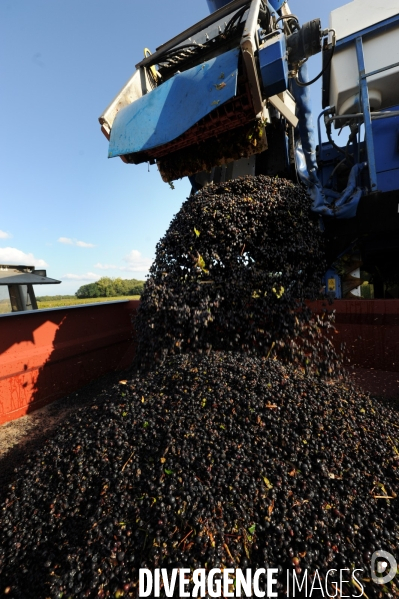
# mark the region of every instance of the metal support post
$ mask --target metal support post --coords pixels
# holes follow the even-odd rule
[[[261,90],[255,60],[255,54],[257,50],[257,34],[258,20],[261,1],[259,0],[252,0],[245,25],[241,41],[241,48],[250,88],[255,111],[255,115],[263,111],[263,103]]]
[[[362,111],[364,116],[365,135],[368,169],[369,173],[370,187],[371,192],[377,191],[377,176],[375,159],[374,144],[371,117],[368,92],[367,77],[365,70],[365,66],[363,48],[362,37],[356,37],[356,50],[359,74],[359,92]]]

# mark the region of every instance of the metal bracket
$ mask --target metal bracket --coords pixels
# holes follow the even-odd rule
[[[364,75],[363,74],[363,78],[367,78],[385,71],[395,68],[399,66],[399,62],[397,62],[393,64],[388,66],[377,69],[371,72]]]
[[[248,79],[254,106],[255,112],[257,114],[261,112],[264,106],[262,96],[255,60],[255,53],[257,50],[257,37],[256,33],[258,25],[258,19],[260,8],[261,0],[252,0],[247,19],[245,25],[240,45]]]
[[[276,95],[268,98],[269,101],[284,117],[294,128],[298,125],[299,120],[289,106],[281,99],[279,95]],[[284,100],[288,100],[289,97],[286,91],[283,96]],[[291,99],[291,104],[293,101]]]
[[[109,139],[114,120],[119,111],[147,93],[150,88],[148,77],[148,75],[145,69],[140,69],[135,71],[131,78],[128,81],[99,118],[103,133]]]

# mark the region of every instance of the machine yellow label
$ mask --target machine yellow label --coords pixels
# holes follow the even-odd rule
[[[328,281],[328,291],[336,291],[336,282],[335,278],[329,278]]]

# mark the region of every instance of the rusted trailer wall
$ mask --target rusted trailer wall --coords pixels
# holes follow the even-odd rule
[[[346,348],[345,352],[346,358],[351,365],[360,368],[384,371],[399,372],[399,300],[337,300],[330,305],[326,302],[319,301],[310,303],[310,307],[319,314],[324,310],[335,311],[335,319],[337,332],[334,336],[334,342],[338,347],[341,343],[345,343]]]
[[[78,306],[4,315],[0,316],[0,424],[15,419],[79,388],[102,375],[128,367],[131,363],[135,353],[134,318],[139,301],[119,301],[106,303]]]

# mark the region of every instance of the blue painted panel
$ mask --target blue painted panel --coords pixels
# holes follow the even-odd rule
[[[259,62],[263,86],[266,96],[269,97],[283,92],[288,89],[288,64],[286,58],[286,46],[284,33],[276,32],[266,37],[264,46],[259,51]]]
[[[399,190],[399,116],[394,116],[389,118],[373,120],[372,124],[375,150],[376,168],[378,175],[378,189],[383,192],[397,190]],[[387,110],[392,111],[399,110],[399,106],[395,106]]]
[[[378,173],[378,185],[379,191],[384,192],[399,190],[399,168],[388,171],[385,171],[381,173]]]
[[[399,168],[399,116],[394,116],[382,119],[376,119],[372,121],[372,125],[374,137],[376,160],[376,166],[378,172]],[[399,110],[399,106],[395,106],[387,110],[386,112],[396,111]]]
[[[237,83],[239,49],[234,49],[203,64],[176,75],[152,91],[123,109],[116,116],[111,132],[108,157],[113,157],[148,150],[165,144],[175,139],[216,108],[236,95]]]

